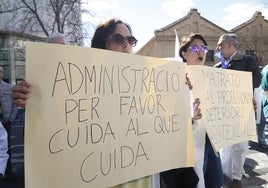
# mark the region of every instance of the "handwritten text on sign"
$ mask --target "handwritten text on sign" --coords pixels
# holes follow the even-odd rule
[[[34,87],[27,107],[26,128],[26,160],[32,165],[26,165],[26,183],[30,188],[42,185],[46,187],[105,187],[125,182],[172,168],[193,165],[193,154],[186,152],[192,150],[191,138],[188,130],[190,121],[189,90],[185,82],[185,65],[155,58],[150,58],[101,50],[67,46],[33,43],[29,43],[27,47],[27,79]],[[48,177],[52,181],[46,181],[44,177]]]
[[[194,85],[202,85],[202,88],[196,86],[193,91],[195,97],[199,96],[201,99],[201,107],[203,114],[202,120],[207,130],[207,132],[216,150],[218,150],[225,146],[251,139],[255,136],[255,122],[253,105],[252,101],[253,95],[251,73],[241,71],[225,70],[204,66],[189,66],[190,77]]]

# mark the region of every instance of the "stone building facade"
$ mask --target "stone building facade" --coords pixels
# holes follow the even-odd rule
[[[180,39],[184,36],[187,36],[192,33],[200,33],[205,38],[207,42],[209,47],[209,51],[207,55],[206,65],[212,65],[218,60],[214,56],[215,51],[218,39],[222,34],[229,33],[233,33],[237,34],[240,43],[239,47],[239,51],[243,53],[251,54],[255,56],[260,66],[262,66],[268,63],[268,21],[262,16],[261,12],[256,12],[251,19],[229,31],[226,30],[218,26],[205,18],[201,16],[197,9],[191,9],[186,16],[160,29],[154,31],[154,35],[141,49],[136,52],[136,54],[141,55],[157,57],[164,58],[170,57],[174,57],[175,45],[175,29]]]

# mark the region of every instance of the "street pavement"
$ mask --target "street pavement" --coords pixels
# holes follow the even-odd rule
[[[261,148],[255,141],[249,141],[249,150],[246,157],[246,161],[244,166],[245,170],[245,174],[242,181],[243,188],[268,188],[268,149]],[[12,131],[12,160],[14,171],[20,178],[16,181],[11,182],[5,181],[0,185],[0,188],[24,188],[24,148],[23,137],[24,127],[23,123],[17,121],[14,125]],[[231,181],[225,178],[224,188],[228,188]],[[268,138],[268,127],[266,124],[266,129],[265,131],[267,140]]]

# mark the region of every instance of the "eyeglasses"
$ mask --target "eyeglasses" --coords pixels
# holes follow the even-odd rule
[[[111,35],[111,37],[113,41],[114,42],[121,45],[126,41],[133,47],[135,47],[137,43],[138,40],[133,36],[129,36],[125,37],[122,35],[118,33],[117,33],[113,35]]]
[[[189,50],[190,49],[192,53],[196,53],[200,52],[207,53],[208,51],[208,46],[204,46],[192,45],[194,46],[189,46]]]

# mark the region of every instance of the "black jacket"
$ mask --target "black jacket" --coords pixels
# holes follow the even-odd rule
[[[262,77],[256,62],[253,56],[249,55],[242,55],[238,53],[236,53],[233,58],[229,63],[227,69],[237,70],[244,71],[252,72],[253,88],[256,88],[260,86],[261,80]],[[221,62],[219,62],[213,67],[220,68],[221,68]]]

